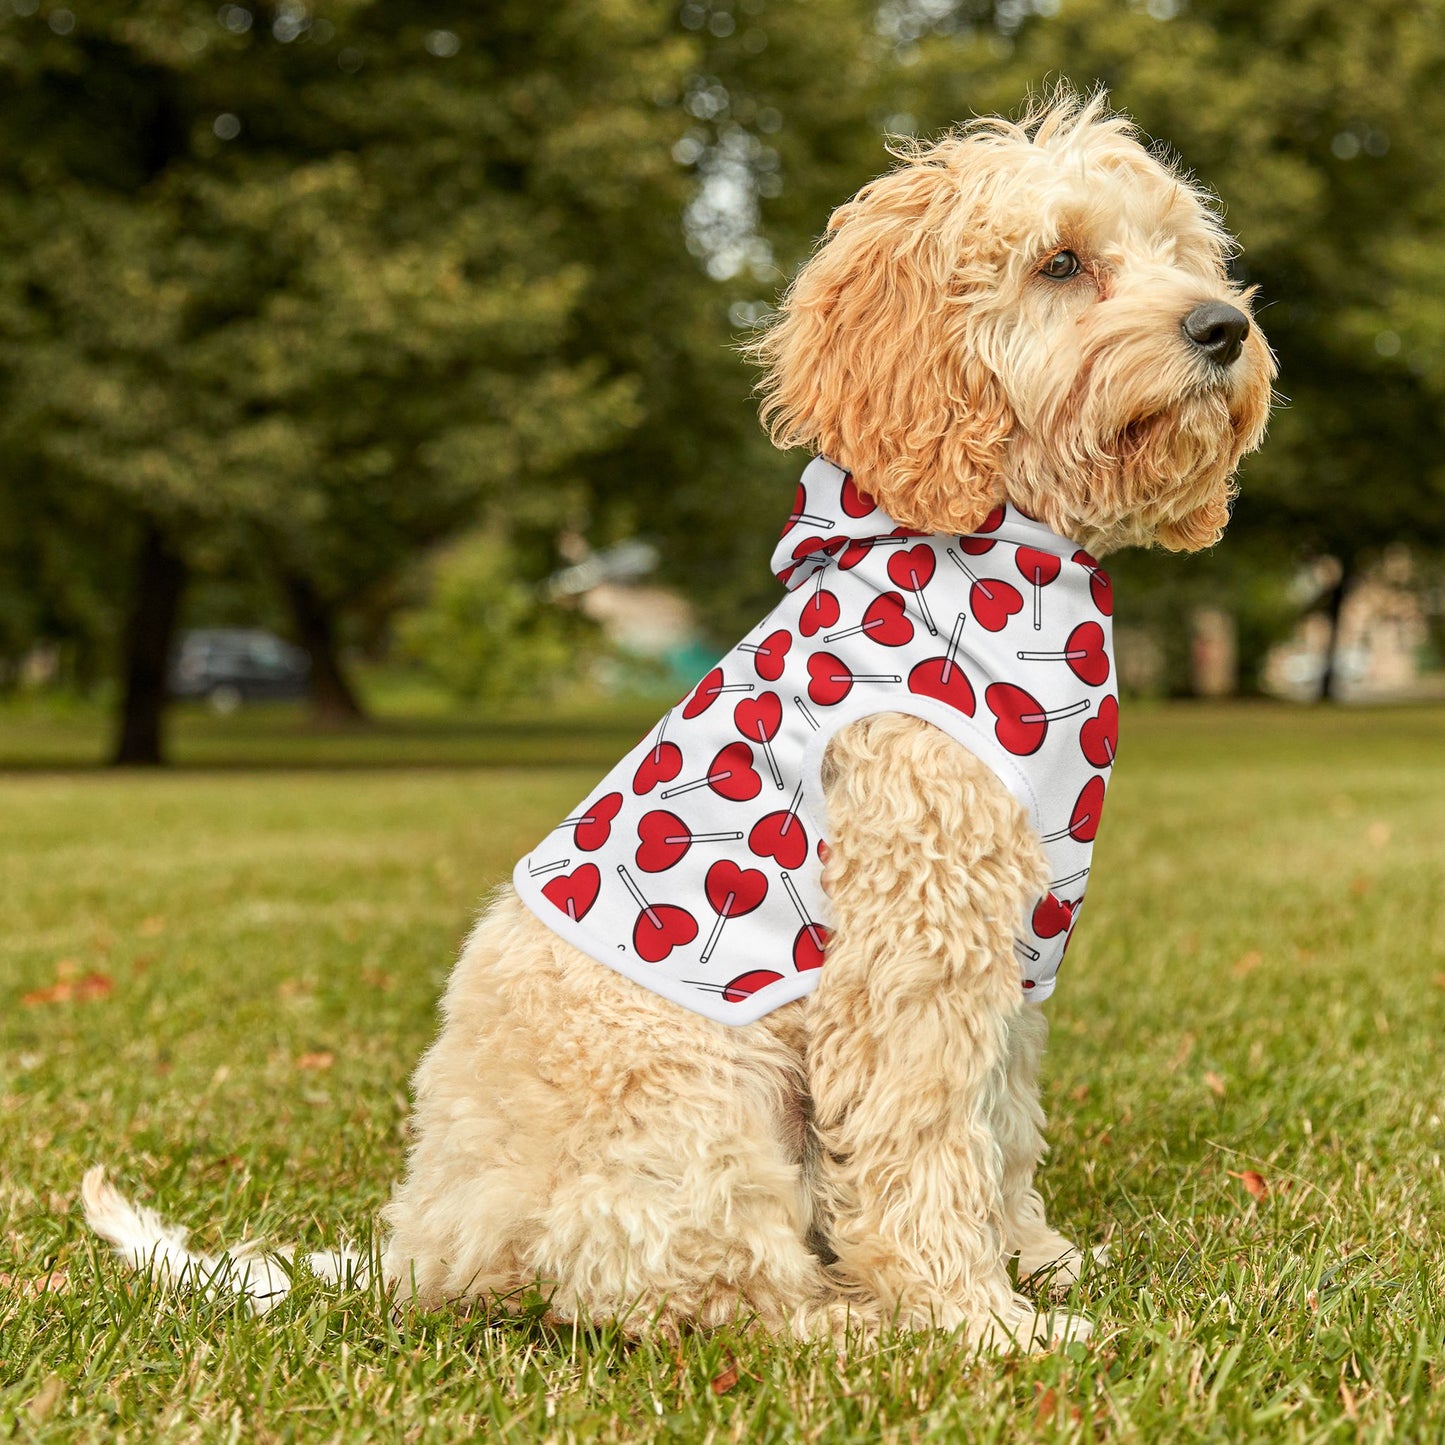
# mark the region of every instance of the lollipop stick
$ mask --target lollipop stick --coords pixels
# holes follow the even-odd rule
[[[719,939],[724,924],[729,916],[736,894],[729,892],[722,907],[719,911],[717,919],[699,959],[704,963],[708,961]]]
[[[819,724],[805,704],[800,696],[795,695],[792,700],[811,730],[815,732],[819,730]]]
[[[659,929],[662,927],[661,919],[652,906],[636,886],[626,869],[621,865],[617,865],[617,872],[630,893],[648,918],[652,926]]]

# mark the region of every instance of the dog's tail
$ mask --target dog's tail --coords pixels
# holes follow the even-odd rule
[[[187,1229],[166,1223],[153,1209],[132,1204],[107,1180],[105,1166],[96,1164],[83,1177],[81,1195],[86,1223],[132,1267],[173,1288],[198,1290],[208,1298],[231,1296],[244,1298],[254,1313],[263,1315],[283,1299],[291,1288],[295,1251],[291,1246],[269,1250],[254,1242],[214,1256],[196,1253],[187,1248]],[[310,1271],[329,1283],[364,1285],[370,1277],[370,1260],[350,1248],[305,1255]]]

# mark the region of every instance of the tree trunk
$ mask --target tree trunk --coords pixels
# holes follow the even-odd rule
[[[305,576],[288,571],[283,573],[282,580],[299,643],[309,655],[311,663],[309,687],[313,712],[318,721],[329,726],[341,726],[366,721],[366,714],[343,668],[338,654],[333,610]]]
[[[1344,602],[1354,579],[1354,558],[1340,558],[1340,576],[1330,592],[1326,608],[1326,615],[1329,627],[1318,701],[1337,701],[1338,677],[1338,651],[1340,639],[1340,625]]]
[[[168,669],[187,572],[186,564],[157,526],[148,523],[137,556],[130,615],[125,630],[123,662],[123,693],[117,738],[111,761],[116,765],[157,766],[163,763],[163,720],[168,697]]]

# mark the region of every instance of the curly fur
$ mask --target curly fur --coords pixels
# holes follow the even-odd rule
[[[747,1316],[769,1331],[870,1337],[889,1325],[961,1327],[978,1346],[1035,1346],[1088,1333],[1086,1320],[1041,1314],[1011,1287],[1005,1264],[1072,1280],[1081,1255],[1049,1226],[1033,1179],[1045,1147],[1037,1081],[1046,1030],[1041,1011],[1022,1004],[1012,928],[1046,877],[1041,845],[1016,801],[980,760],[925,722],[888,713],[851,724],[833,739],[824,769],[832,848],[825,874],[837,925],[816,993],[739,1029],[684,1011],[562,943],[504,888],[473,931],[445,995],[441,1032],[415,1074],[414,1136],[407,1174],[387,1209],[386,1277],[401,1295],[429,1305],[451,1300],[507,1301],[540,1285],[558,1318],[609,1317],[664,1334]],[[841,207],[752,352],[764,367],[763,414],[779,446],[810,446],[850,469],[898,521],[925,531],[972,531],[1001,497],[1097,553],[1132,542],[1187,549],[1210,545],[1227,522],[1233,469],[1264,432],[1274,363],[1257,328],[1232,366],[1214,366],[1186,341],[1181,321],[1201,301],[1249,302],[1226,276],[1229,243],[1212,203],[1103,105],[1060,93],[1016,123],[990,119],[900,151],[901,164]],[[128,1208],[114,1200],[92,1222],[134,1260],[161,1234],[127,1235]],[[1061,248],[1079,256],[1081,273],[1060,283],[1039,270]],[[188,1255],[166,1235],[170,1275],[184,1274]]]

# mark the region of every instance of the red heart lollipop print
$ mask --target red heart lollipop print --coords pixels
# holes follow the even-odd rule
[[[602,848],[610,835],[612,823],[623,803],[621,792],[612,792],[602,796],[592,803],[585,813],[576,818],[566,821],[575,823],[574,839],[577,847],[590,852]]]
[[[756,797],[761,790],[761,778],[754,768],[752,751],[746,743],[736,742],[726,745],[716,754],[706,775],[664,790],[659,795],[663,800],[707,786],[720,796],[733,801],[746,801]]]
[[[1072,560],[1087,570],[1090,576],[1090,589],[1092,600],[1101,615],[1112,617],[1113,607],[1112,582],[1109,575],[1088,552],[1081,549],[1073,553]]]
[[[1119,709],[1117,699],[1111,694],[1102,699],[1096,716],[1085,721],[1080,730],[1080,746],[1086,760],[1095,768],[1107,768],[1112,766],[1116,756],[1119,724]]]
[[[726,1003],[740,1003],[762,989],[780,980],[782,975],[770,970],[760,969],[750,971],[735,978],[723,988],[722,997]]]
[[[1019,546],[1016,551],[1015,558],[1016,566],[1026,583],[1042,586],[1052,583],[1059,575],[1061,568],[1061,559],[1055,554],[1028,547]]]
[[[795,938],[792,953],[795,969],[800,972],[813,970],[821,967],[825,959],[827,944],[831,935],[829,929],[816,923],[809,923],[800,928]]]
[[[932,580],[936,565],[936,558],[931,547],[925,544],[909,548],[895,553],[889,558],[887,566],[888,575],[895,585],[910,591],[919,592]]]
[[[737,692],[752,692],[755,684],[725,684],[722,667],[715,667],[701,680],[682,708],[682,714],[685,719],[691,719],[705,712],[722,693]]]
[[[1087,699],[1050,713],[1029,693],[1014,684],[995,683],[985,690],[985,703],[996,718],[995,733],[1001,745],[1016,756],[1028,756],[1037,751],[1045,739],[1049,721],[1086,711],[1089,705]]]
[[[1056,898],[1050,891],[1038,902],[1033,911],[1031,923],[1034,933],[1040,938],[1053,938],[1068,930],[1072,922],[1074,905]]]
[[[643,871],[655,873],[665,871],[673,866],[687,853],[692,841],[690,830],[681,818],[665,810],[653,810],[644,815],[638,826],[639,844],[636,854],[636,862]]]
[[[649,963],[657,963],[666,959],[674,949],[690,943],[697,937],[698,927],[695,918],[685,909],[672,905],[659,903],[640,910],[633,932],[633,943],[637,954]]]
[[[838,620],[840,613],[837,597],[828,589],[818,588],[803,606],[799,620],[799,630],[803,636],[809,637],[835,624]]]
[[[1072,630],[1066,644],[1068,666],[1075,675],[1090,686],[1101,686],[1107,681],[1110,671],[1109,659],[1104,645],[1103,628],[1095,621],[1082,622]]]
[[[736,706],[734,712],[734,722],[739,731],[751,742],[769,742],[776,734],[781,723],[782,709],[779,695],[770,691],[764,691],[756,697],[743,699]]]
[[[776,681],[783,673],[786,663],[786,659],[792,643],[792,635],[785,629],[778,629],[768,635],[761,644],[741,644],[737,650],[754,655],[754,667],[760,677],[767,681]]]
[[[1080,792],[1070,817],[1069,833],[1077,842],[1092,842],[1097,834],[1105,797],[1105,783],[1101,777],[1096,776],[1089,779]]]
[[[710,866],[704,882],[704,891],[710,905],[717,915],[717,920],[700,956],[703,963],[708,961],[720,938],[724,926],[728,920],[751,912],[761,905],[768,891],[768,880],[760,870],[742,869],[730,860],[722,859]]]
[[[939,656],[916,664],[908,676],[908,688],[913,694],[934,698],[972,718],[976,710],[976,700],[974,691],[960,664]]]
[[[570,873],[553,878],[540,889],[549,901],[574,922],[579,922],[589,912],[596,900],[600,889],[600,871],[594,863],[584,863]]]
[[[645,753],[635,772],[632,786],[635,795],[644,796],[649,793],[661,782],[670,782],[677,777],[681,769],[683,760],[680,748],[669,742],[661,742]]]
[[[843,661],[831,653],[814,653],[807,662],[810,679],[808,690],[809,697],[820,706],[832,705],[843,700],[856,683],[895,683],[902,680],[901,675],[885,674],[854,674]]]
[[[1022,610],[1023,602],[1020,592],[1010,584],[995,578],[981,578],[970,587],[970,609],[981,627],[990,632],[1000,632],[1007,624],[1009,618]]]
[[[831,643],[860,633],[883,646],[894,647],[906,645],[914,638],[914,626],[906,614],[904,600],[900,592],[886,592],[876,597],[864,611],[862,624],[825,636],[824,641]]]
[[[806,831],[797,815],[795,798],[795,806],[767,814],[754,825],[748,836],[748,848],[758,858],[773,859],[783,868],[798,869],[808,856],[808,841]]]
[[[851,474],[845,477],[841,493],[841,504],[846,515],[855,519],[864,517],[876,510],[876,504],[872,497],[858,488]]]
[[[730,918],[740,916],[753,911],[763,902],[768,890],[767,878],[760,870],[741,868],[731,860],[723,859],[712,864],[705,878],[704,890],[710,906],[721,916]]]

